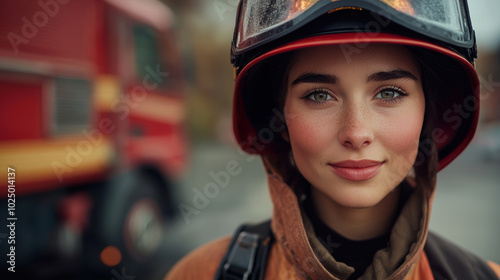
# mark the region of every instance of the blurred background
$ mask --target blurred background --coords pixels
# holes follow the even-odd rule
[[[233,70],[229,60],[229,51],[237,5],[237,0],[93,0],[47,1],[0,1],[0,151],[1,181],[6,182],[0,190],[0,221],[7,225],[13,221],[16,228],[0,226],[0,266],[2,279],[13,279],[28,276],[38,279],[128,279],[161,279],[178,260],[195,248],[214,239],[231,234],[242,222],[257,222],[270,218],[272,209],[260,158],[246,155],[238,149],[232,134],[231,111],[233,82]],[[430,228],[483,257],[500,263],[500,120],[500,19],[495,12],[500,10],[500,1],[476,0],[469,4],[479,46],[477,65],[482,85],[480,126],[472,143],[462,155],[439,174],[437,191]],[[232,166],[239,166],[237,175],[225,176]],[[6,271],[15,264],[16,274]],[[207,193],[204,186],[217,186]]]

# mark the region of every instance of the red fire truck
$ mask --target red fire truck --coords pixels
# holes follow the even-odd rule
[[[63,261],[75,260],[87,267],[110,266],[128,263],[128,272],[134,263],[151,263],[160,245],[164,219],[172,205],[171,196],[172,185],[185,168],[188,149],[184,131],[185,109],[184,78],[171,10],[160,2],[149,0],[25,0],[0,2],[0,171],[1,220],[15,225],[0,231],[1,252],[3,272],[12,267],[18,270],[46,271],[56,262],[58,270],[65,266]]]

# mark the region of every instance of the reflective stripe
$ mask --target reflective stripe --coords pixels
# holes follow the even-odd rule
[[[185,104],[183,100],[179,98],[171,97],[161,96],[157,94],[148,94],[144,100],[138,99],[134,107],[130,107],[132,115],[135,115],[147,119],[155,120],[161,122],[176,124],[183,122],[185,118]]]
[[[46,140],[6,142],[0,143],[0,166],[8,166],[16,169],[16,192],[29,193],[36,192],[39,187],[39,182],[52,182],[53,185],[65,184],[65,180],[70,180],[74,177],[88,175],[90,176],[104,172],[111,164],[113,148],[111,141],[104,137],[90,136],[95,138],[88,138],[83,135],[80,137]],[[0,173],[0,180],[7,182],[7,173]],[[0,190],[0,196],[6,195],[7,188]]]

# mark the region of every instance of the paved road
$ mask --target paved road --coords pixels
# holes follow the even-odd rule
[[[184,216],[178,206],[179,217],[169,225],[164,246],[167,252],[164,270],[167,271],[170,266],[191,250],[205,243],[225,235],[231,234],[242,221],[259,221],[270,217],[272,209],[260,159],[242,154],[232,147],[228,147],[221,144],[204,144],[194,147],[191,169],[179,185],[178,196]],[[481,147],[476,139],[459,158],[439,174],[437,191],[431,221],[431,228],[466,248],[488,259],[500,263],[500,180],[500,161],[484,161]],[[219,172],[224,171],[234,174],[225,177]],[[202,195],[206,188],[212,198]],[[212,174],[219,174],[218,178]]]
[[[268,193],[266,180],[260,158],[242,154],[233,147],[229,147],[219,144],[205,144],[196,146],[193,151],[193,158],[189,172],[180,183],[180,190],[176,195],[180,202],[177,206],[177,219],[169,225],[165,246],[169,252],[167,262],[169,266],[173,264],[181,257],[191,250],[216,238],[230,234],[244,221],[253,222],[258,222],[271,216],[272,208]],[[208,193],[211,197],[205,197],[205,187]],[[207,187],[217,185],[218,192],[213,188]],[[221,174],[225,173],[230,175],[225,177]],[[203,194],[206,200],[200,199]]]

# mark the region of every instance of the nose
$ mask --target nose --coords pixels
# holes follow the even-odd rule
[[[357,105],[349,105],[342,111],[341,123],[338,135],[339,142],[345,147],[351,149],[361,149],[370,145],[374,139],[374,130],[373,123],[367,108],[363,108],[363,106]]]

